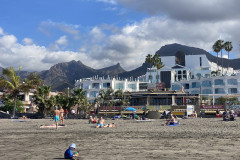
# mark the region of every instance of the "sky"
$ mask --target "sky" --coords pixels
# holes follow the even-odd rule
[[[236,58],[240,58],[240,31],[240,12],[239,8],[240,4],[239,0],[149,0],[1,0],[0,3],[1,8],[0,13],[0,66],[5,68],[11,66],[15,68],[22,66],[22,70],[29,71],[39,71],[46,70],[55,64],[63,62],[68,62],[72,60],[80,61],[86,65],[96,69],[106,67],[120,63],[125,70],[129,70],[134,69],[142,65],[147,54],[153,54],[163,46],[168,44],[177,43],[193,47],[201,48],[215,55],[217,54],[212,51],[212,46],[215,41],[219,39],[226,41],[231,41],[233,45],[233,49],[230,53],[230,59]],[[224,51],[224,58],[228,54]]]

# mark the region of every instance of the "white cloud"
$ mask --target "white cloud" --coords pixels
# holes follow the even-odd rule
[[[30,45],[33,44],[33,40],[30,38],[25,38],[21,41],[26,45]]]
[[[10,49],[12,46],[13,48],[13,44],[14,46],[17,41],[17,38],[13,35],[7,35],[5,36],[0,37],[0,46],[1,46],[5,48]]]
[[[66,36],[64,35],[65,36],[61,36],[58,40],[57,39],[55,43],[61,45],[67,45],[68,41]]]

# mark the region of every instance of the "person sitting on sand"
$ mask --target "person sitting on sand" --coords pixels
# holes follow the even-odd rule
[[[73,152],[76,148],[76,146],[73,142],[65,152],[64,155],[65,160],[66,159],[74,159],[74,156],[76,156],[76,154],[73,154]]]
[[[23,117],[19,117],[18,119],[29,119],[25,116],[21,116]]]
[[[191,118],[197,118],[197,112],[195,111],[194,110],[193,114],[190,115]]]
[[[231,111],[229,115],[229,120],[232,121],[236,120],[235,119],[234,115]]]
[[[96,128],[100,128],[107,127],[107,125],[105,125],[105,121],[102,116],[101,118],[100,116],[100,118],[96,127]]]
[[[174,114],[170,114],[170,118],[171,119],[167,120],[166,125],[174,125],[176,123],[180,123],[176,121],[173,115]]]
[[[89,124],[93,123],[97,123],[98,118],[97,117],[97,116],[94,117],[94,119],[91,115],[89,119]]]
[[[89,118],[89,124],[93,123],[93,117],[91,115]]]
[[[229,121],[229,111],[227,109],[223,114],[223,121]]]

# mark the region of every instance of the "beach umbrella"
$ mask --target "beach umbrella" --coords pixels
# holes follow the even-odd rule
[[[136,109],[132,107],[129,107],[124,110],[126,111],[136,111]]]

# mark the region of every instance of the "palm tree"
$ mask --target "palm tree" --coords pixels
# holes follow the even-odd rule
[[[145,62],[149,63],[151,66],[152,68],[153,58],[151,54],[148,54],[145,59]],[[151,82],[152,84],[152,80],[151,69],[150,70]]]
[[[158,71],[158,70],[162,68],[164,66],[162,62],[161,61],[160,55],[159,54],[155,54],[153,57],[153,64],[157,69],[157,83],[159,83],[158,78],[159,80]]]
[[[7,68],[8,69],[3,69],[2,74],[3,72],[3,76],[0,79],[0,88],[1,88],[5,89],[7,93],[9,93],[12,98],[13,96],[14,102],[13,117],[15,117],[16,111],[16,109],[17,97],[20,92],[21,91],[26,89],[26,86],[22,84],[20,78],[19,74],[22,67],[20,66],[18,70],[17,75],[13,67]]]
[[[74,100],[74,104],[77,105],[78,109],[77,107],[77,111],[78,115],[79,115],[81,107],[82,104],[84,99],[86,98],[85,93],[86,95],[86,91],[85,91],[81,88],[76,88],[78,89],[74,89],[72,95]]]
[[[232,43],[233,42],[228,41],[224,43],[224,48],[226,52],[227,50],[228,54],[228,69],[229,67],[229,52],[232,51],[233,48]]]
[[[213,50],[215,50],[213,51],[217,53],[217,66],[218,68],[217,68],[219,71],[218,63],[218,53],[220,52],[220,48],[218,47],[217,40],[212,47]]]
[[[222,53],[222,49],[224,49],[224,41],[222,40],[217,40],[216,44],[217,42],[217,47],[220,49],[221,53],[222,69],[222,76],[223,74],[223,62]]]
[[[42,87],[38,87],[36,93],[35,91],[34,100],[35,104],[38,106],[40,114],[44,117],[46,116],[48,111],[52,108],[53,104],[53,98],[50,99],[50,96],[49,96],[51,88],[50,86],[40,86]]]
[[[24,82],[33,88],[30,89],[35,89],[42,85],[42,81],[41,76],[35,73],[30,73],[32,74],[28,75],[26,79],[24,79]]]

